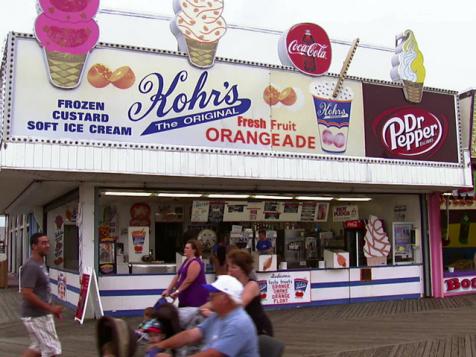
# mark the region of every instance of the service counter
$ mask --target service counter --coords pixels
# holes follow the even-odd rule
[[[421,264],[412,265],[390,265],[374,267],[341,268],[331,269],[301,269],[279,270],[265,273],[257,272],[257,279],[260,285],[263,304],[269,309],[280,309],[297,307],[355,303],[362,302],[407,299],[423,297],[423,268]],[[98,276],[101,300],[105,314],[111,316],[138,316],[142,314],[145,307],[152,306],[157,300],[162,291],[167,288],[176,273],[150,273],[122,274]],[[75,305],[77,301],[79,281],[78,276],[68,276],[67,279],[73,281],[67,283],[66,299],[69,304]],[[54,269],[50,269],[50,276],[53,294],[58,296],[58,275],[61,271]],[[215,278],[215,274],[206,274],[207,281],[212,282]]]

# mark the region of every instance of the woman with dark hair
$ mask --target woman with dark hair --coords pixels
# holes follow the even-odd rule
[[[185,245],[184,252],[186,259],[181,266],[176,275],[172,280],[167,289],[161,294],[164,296],[170,296],[174,299],[178,297],[179,303],[179,307],[198,307],[204,304],[208,299],[208,291],[202,286],[206,284],[205,271],[205,266],[200,258],[201,252],[198,241],[196,240],[188,240]]]
[[[270,320],[264,311],[261,301],[259,286],[254,277],[253,268],[253,258],[248,251],[237,249],[233,249],[228,253],[227,258],[228,274],[234,277],[240,281],[244,287],[242,295],[242,303],[245,310],[250,316],[255,324],[258,335],[264,335],[273,336],[273,328]],[[207,317],[213,312],[211,309],[211,304],[209,303],[201,307],[200,310],[201,314]]]
[[[253,267],[253,257],[248,251],[235,249],[229,252],[227,256],[228,270],[228,274],[238,279],[243,284],[244,288],[242,295],[243,306],[252,319],[256,327],[258,335],[266,335],[273,336],[273,329],[272,324],[265,312],[261,303],[260,290],[257,281],[251,278]]]

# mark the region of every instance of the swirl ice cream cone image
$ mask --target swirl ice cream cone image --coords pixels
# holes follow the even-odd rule
[[[51,83],[57,87],[68,89],[78,87],[88,55],[99,39],[99,29],[97,24],[92,18],[96,13],[99,6],[99,0],[40,0],[39,4],[42,11],[37,18],[35,24],[35,32],[38,40],[43,48],[47,62]]]
[[[332,94],[336,85],[336,81],[322,81],[318,80],[310,84],[309,89],[313,99],[316,114],[321,145],[322,150],[329,153],[342,153],[346,151],[347,142],[350,120],[351,107],[353,96],[352,90],[344,86],[339,92],[335,99]]]
[[[383,228],[382,221],[375,216],[370,215],[366,227],[367,231],[364,237],[365,243],[363,248],[366,259],[369,266],[381,265],[385,265],[387,261],[387,257],[390,251],[391,247],[388,237]]]
[[[200,68],[207,68],[213,65],[219,40],[226,33],[226,23],[224,19],[221,15],[224,7],[223,0],[174,0],[174,11],[176,15],[171,24],[171,30],[177,38],[180,51],[188,53],[191,64]]]
[[[402,34],[398,35],[396,39],[396,45],[395,54],[392,58],[392,69],[390,73],[392,80],[402,83],[405,97],[407,101],[414,103],[420,103],[422,99],[423,89],[423,85],[426,73],[423,61],[423,56],[419,48],[413,32],[411,30],[407,30]]]

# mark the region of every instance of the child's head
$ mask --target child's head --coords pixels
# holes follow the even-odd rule
[[[147,307],[144,311],[144,319],[146,320],[150,320],[156,317],[156,313],[153,307]]]
[[[149,341],[154,343],[159,342],[163,339],[163,334],[161,325],[158,321],[154,321],[144,332],[148,334]]]
[[[116,355],[114,350],[114,346],[112,342],[108,342],[104,344],[101,349],[101,355],[104,357],[115,357]]]
[[[149,331],[148,333],[149,339],[150,342],[155,343],[160,342],[163,338],[163,334],[161,333],[153,332]]]

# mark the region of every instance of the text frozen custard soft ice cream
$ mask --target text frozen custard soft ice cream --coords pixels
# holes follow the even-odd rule
[[[344,86],[341,90],[336,98],[332,97],[333,92],[337,81],[326,81],[318,80],[311,83],[309,89],[313,99],[321,142],[321,147],[323,151],[331,153],[342,153],[346,151],[348,132],[350,121],[351,106],[353,94],[351,89]]]
[[[190,61],[196,66],[203,68],[209,67],[213,64],[219,39],[226,33],[226,23],[222,15],[224,5],[222,0],[174,0],[174,9],[176,16],[172,21],[171,28],[178,40],[180,50],[188,52]]]
[[[426,73],[423,61],[423,56],[419,48],[413,32],[411,30],[407,30],[402,34],[397,37],[397,46],[395,50],[395,54],[392,58],[392,65],[393,67],[390,73],[392,80],[401,82],[404,87],[404,93],[407,100],[414,103],[420,103],[421,101],[423,90],[423,85]]]

